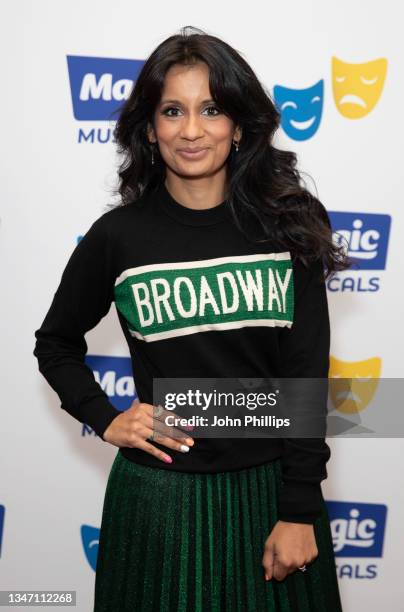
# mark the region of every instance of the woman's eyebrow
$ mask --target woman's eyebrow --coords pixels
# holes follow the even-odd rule
[[[173,99],[166,99],[161,101],[161,104],[170,103],[181,104],[183,103],[179,100]],[[206,99],[201,102],[201,105],[214,102],[214,100],[212,99]]]

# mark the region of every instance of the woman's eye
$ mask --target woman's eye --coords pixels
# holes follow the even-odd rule
[[[162,115],[163,114],[169,117],[174,117],[179,116],[176,114],[180,109],[176,107],[168,107],[162,111]],[[221,113],[220,112],[220,111],[216,106],[212,105],[210,106],[205,108],[204,111],[214,111],[213,113],[211,112],[207,113],[211,116],[215,116]],[[171,111],[174,111],[174,114],[171,113]]]
[[[220,112],[220,111],[216,106],[212,105],[208,107],[204,110],[214,109],[213,110],[217,111],[214,115],[214,116],[221,113]]]
[[[169,111],[176,111],[180,110],[176,107],[168,107],[162,111],[163,114],[169,116],[175,116],[177,115],[173,115],[169,114]]]

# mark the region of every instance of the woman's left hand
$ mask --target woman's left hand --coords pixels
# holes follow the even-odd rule
[[[313,561],[318,555],[318,549],[316,543],[313,524],[309,524],[288,522],[279,520],[275,525],[265,543],[265,547],[262,562],[265,572],[266,579],[269,580],[273,577],[278,580],[282,580],[298,568]]]

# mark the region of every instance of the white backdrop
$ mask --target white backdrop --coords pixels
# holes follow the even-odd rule
[[[324,86],[320,96],[321,118],[313,133],[304,110],[289,123],[288,115],[278,135],[279,146],[297,151],[300,169],[314,178],[319,196],[332,216],[335,230],[349,230],[354,219],[359,220],[359,255],[366,251],[366,231],[372,231],[374,256],[359,270],[342,274],[328,290],[332,330],[332,353],[340,373],[357,371],[359,376],[368,376],[368,359],[380,358],[382,378],[402,377],[402,326],[403,296],[399,282],[403,229],[402,175],[403,17],[400,2],[304,1],[194,4],[181,0],[140,4],[127,1],[88,0],[84,3],[15,0],[4,3],[0,38],[3,84],[1,252],[2,309],[1,324],[3,355],[0,515],[0,589],[76,590],[79,612],[92,610],[97,537],[107,476],[117,449],[101,440],[62,410],[58,398],[38,372],[33,352],[35,331],[45,316],[65,265],[80,235],[104,212],[117,177],[114,143],[79,139],[80,133],[105,136],[112,124],[104,120],[82,120],[75,118],[67,56],[143,61],[157,44],[187,24],[223,38],[241,52],[273,95],[275,86],[297,90]],[[354,439],[329,439],[332,454],[323,491],[332,514],[336,540],[336,561],[345,612],[404,611],[401,571],[404,497],[403,476],[404,460],[402,439]],[[128,364],[128,352],[113,305],[109,314],[86,337],[89,348],[88,357],[101,356],[105,368],[120,376]],[[386,79],[377,93],[383,74],[378,65],[353,67],[382,58],[387,61]],[[279,95],[297,99],[305,94],[279,89]],[[348,64],[333,72],[332,57]],[[391,216],[390,233],[385,229],[381,215]],[[351,279],[342,291],[342,277]],[[113,393],[111,401],[126,402]],[[343,105],[344,92],[352,103]]]

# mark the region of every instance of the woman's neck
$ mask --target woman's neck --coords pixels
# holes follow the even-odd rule
[[[171,172],[167,172],[165,180],[165,186],[169,192],[176,201],[189,208],[202,210],[212,208],[223,202],[226,197],[226,177],[225,168],[213,176],[201,177],[181,177]]]

